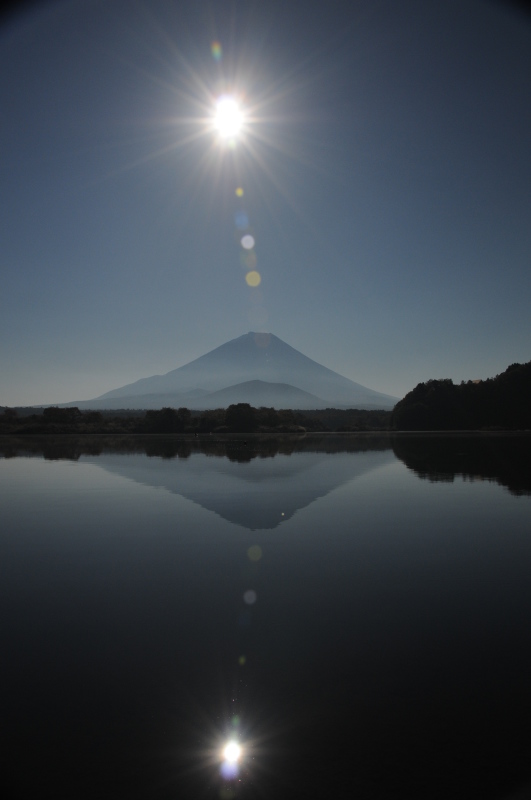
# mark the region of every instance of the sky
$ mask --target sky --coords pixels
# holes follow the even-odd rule
[[[531,360],[531,16],[493,0],[353,0],[346,2],[254,0],[64,0],[30,5],[2,20],[0,31],[0,405],[51,404],[91,398],[143,377],[166,373],[249,331],[269,331],[313,359],[370,388],[399,397],[429,378],[473,379],[493,377],[512,363]],[[213,121],[218,97],[235,96],[241,104],[245,127],[235,140],[221,139]],[[246,251],[240,243],[242,233],[252,235],[255,248]],[[249,271],[258,272],[260,286],[248,286]]]

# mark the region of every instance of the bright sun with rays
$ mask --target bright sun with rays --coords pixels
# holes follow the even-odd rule
[[[215,108],[214,125],[221,138],[225,140],[232,140],[237,139],[242,132],[244,121],[244,116],[238,101],[233,97],[228,95],[224,95],[217,99]]]

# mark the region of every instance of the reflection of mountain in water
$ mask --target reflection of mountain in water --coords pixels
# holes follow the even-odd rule
[[[525,434],[429,435],[331,435],[309,434],[304,436],[288,435],[283,436],[237,435],[196,437],[190,436],[116,436],[2,437],[0,441],[0,457],[34,456],[55,459],[76,460],[83,456],[98,457],[95,463],[111,467],[107,455],[143,454],[151,457],[149,462],[144,460],[145,474],[131,477],[149,485],[153,476],[157,474],[157,485],[166,485],[159,465],[152,469],[152,458],[171,464],[165,473],[169,490],[186,496],[226,518],[250,528],[271,528],[314,500],[361,473],[369,464],[388,463],[391,445],[396,456],[420,478],[435,481],[452,481],[458,474],[469,480],[491,479],[508,488],[513,494],[531,494],[531,436]],[[259,481],[276,481],[266,498],[262,491],[251,494]],[[331,454],[368,454],[368,459],[325,459]],[[196,487],[187,484],[183,476],[194,471]],[[199,477],[195,456],[203,455]],[[130,468],[134,459],[122,458],[120,463]],[[306,462],[300,457],[303,453],[313,456]],[[300,456],[291,462],[282,456]],[[174,465],[183,462],[187,465],[183,470]],[[216,481],[221,490],[214,496]],[[251,471],[241,467],[247,464],[253,465]],[[112,458],[112,462],[118,469],[118,461]],[[307,482],[302,481],[307,469]],[[252,495],[254,505],[247,501]],[[380,463],[377,454],[384,457]]]
[[[272,529],[291,517],[298,510],[307,506],[345,483],[393,461],[395,456],[388,450],[355,454],[341,452],[333,456],[323,452],[311,452],[255,458],[245,463],[198,453],[187,459],[157,459],[108,454],[86,459],[110,472],[149,486],[160,487],[191,500],[227,520],[249,529]]]
[[[458,474],[466,480],[490,480],[508,488],[511,493],[517,495],[531,495],[531,435],[501,435],[459,436],[403,436],[393,438],[393,450],[397,457],[420,478],[432,481],[453,481]]]
[[[216,437],[68,437],[7,438],[0,442],[0,452],[4,457],[29,456],[43,456],[47,459],[87,460],[113,473],[149,486],[162,487],[192,501],[230,521],[249,529],[272,529],[301,509],[345,483],[394,460],[388,435],[348,436],[290,436],[272,437],[231,435]]]

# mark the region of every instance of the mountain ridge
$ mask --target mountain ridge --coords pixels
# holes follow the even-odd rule
[[[215,398],[209,399],[210,395],[240,386],[254,382],[262,383],[263,392],[254,392],[254,402],[260,405],[283,407],[294,407],[297,391],[313,395],[312,404],[298,407],[349,407],[392,408],[399,399],[363,386],[318,363],[270,333],[250,332],[225,343],[194,360],[163,375],[154,375],[117,388],[88,401],[73,401],[67,404],[87,408],[160,408],[158,397],[163,405],[188,405],[193,408],[219,408]],[[273,395],[275,403],[268,402],[267,397]],[[203,403],[199,406],[196,401],[200,395]],[[278,385],[284,385],[284,391],[278,391]],[[277,386],[275,393],[270,386]]]

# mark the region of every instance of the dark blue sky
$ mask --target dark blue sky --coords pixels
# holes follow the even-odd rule
[[[72,0],[42,4],[4,24],[0,36],[1,308],[0,405],[48,403],[90,398],[139,378],[168,371],[249,330],[268,330],[314,359],[371,388],[399,396],[427,378],[487,378],[531,357],[531,23],[529,17],[487,0],[307,2]],[[221,144],[208,125],[216,96],[231,90],[241,96],[249,118],[246,135],[232,148]],[[243,215],[252,231],[261,285],[254,289],[246,284],[237,234]],[[212,41],[220,41],[223,54],[218,62],[211,53]]]

